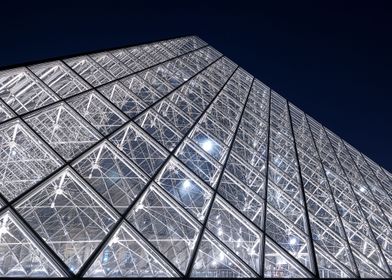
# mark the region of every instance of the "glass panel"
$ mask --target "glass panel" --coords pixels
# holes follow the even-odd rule
[[[97,53],[99,54],[94,54],[90,56],[90,57],[108,72],[114,76],[116,78],[120,78],[130,74],[130,72],[127,67],[126,67],[119,61],[109,53]]]
[[[88,85],[70,69],[63,63],[59,61],[54,62],[46,63],[36,65],[29,67],[41,80],[55,92],[64,98],[68,97],[87,90],[91,87]]]
[[[148,190],[134,207],[130,213],[128,219],[132,225],[136,227],[144,237],[150,241],[158,250],[182,272],[185,272],[191,255],[193,251],[195,242],[199,231],[190,218],[186,216],[179,207],[168,200],[163,192],[153,185],[151,185]]]
[[[41,278],[48,277],[61,277],[63,276],[59,270],[40,249],[40,246],[35,243],[26,229],[22,227],[19,221],[9,212],[4,212],[0,217],[0,277],[37,277]]]
[[[60,99],[54,94],[40,81],[36,78],[25,68],[16,68],[18,69],[0,72],[0,97],[18,114],[22,114],[34,110],[58,100]]]
[[[129,226],[124,223],[116,231],[107,244],[103,249],[85,275],[87,277],[148,277],[152,278],[161,277],[178,277],[168,265],[133,231]]]
[[[118,150],[109,143],[105,141],[104,143],[93,149],[93,150],[73,164],[73,166],[93,187],[97,191],[105,197],[107,201],[119,211],[123,213],[142,190],[148,181],[147,177],[133,164],[126,159]]]
[[[111,75],[102,68],[89,57],[87,56],[78,57],[65,60],[65,62],[88,82],[95,87],[109,82],[114,79]]]
[[[112,136],[110,140],[114,145],[121,150],[141,168],[145,172],[150,176],[154,175],[158,168],[162,165],[164,161],[168,156],[167,152],[162,149],[158,144],[139,128],[131,123],[128,125],[119,132]]]
[[[201,148],[188,139],[186,139],[176,152],[176,156],[190,169],[194,172],[200,177],[208,184],[214,187],[217,182],[218,177],[221,169],[221,165],[212,158],[207,155]]]
[[[207,211],[212,195],[212,191],[199,179],[181,163],[173,157],[165,166],[157,177],[156,182],[164,189],[186,209],[192,213],[201,221],[203,221]]]
[[[151,109],[139,117],[136,121],[144,130],[169,150],[172,151],[177,145],[184,136],[173,126],[171,124],[152,109]]]
[[[38,137],[23,124],[18,121],[13,121],[0,125],[0,177],[0,192],[10,201],[28,189],[55,170],[60,167],[61,161],[47,146],[40,141]]]
[[[196,259],[192,269],[191,277],[226,278],[253,278],[257,277],[255,273],[245,266],[237,259],[234,256],[231,252],[226,249],[211,235],[205,232],[199,246]]]
[[[110,210],[110,206],[101,201],[72,171],[65,169],[50,179],[28,195],[23,198],[15,207],[22,216],[30,225],[57,254],[68,266],[70,270],[76,273],[84,262],[85,262],[114,224],[117,218]]]
[[[91,90],[90,92],[76,96],[66,102],[72,107],[81,115],[92,125],[104,135],[108,135],[109,134],[126,122],[127,119],[114,107],[100,96],[97,92]]]
[[[0,100],[0,123],[5,121],[15,116],[15,115],[12,111],[12,110],[8,108],[2,100]]]
[[[86,121],[73,112],[71,108],[64,103],[60,103],[33,114],[26,117],[26,122],[52,147],[66,160],[70,160],[99,140],[99,136],[89,125]]]
[[[119,82],[114,82],[101,87],[97,89],[109,100],[127,115],[131,118],[142,112],[147,106],[141,99],[129,91],[124,85]]]
[[[302,268],[302,269],[286,254],[279,250],[273,242],[267,237],[265,243],[265,249],[264,278],[308,278],[312,276],[308,273]]]
[[[251,224],[244,221],[242,216],[236,212],[233,208],[228,205],[217,195],[208,218],[207,228],[211,230],[220,240],[251,267],[258,273],[260,270],[260,262],[261,242],[262,234],[253,226]]]

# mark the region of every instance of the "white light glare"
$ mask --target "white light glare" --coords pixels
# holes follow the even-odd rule
[[[188,188],[191,187],[191,181],[189,179],[185,179],[187,180],[184,180],[183,185],[184,188]]]
[[[289,242],[291,246],[292,245],[295,245],[297,243],[297,239],[295,238],[291,238]]]
[[[207,152],[211,152],[214,146],[213,142],[210,140],[208,139],[204,141],[201,145],[203,149]]]

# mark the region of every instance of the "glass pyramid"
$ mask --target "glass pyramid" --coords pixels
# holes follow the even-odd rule
[[[188,36],[163,41],[84,55],[0,71],[0,277],[101,278],[118,277],[209,278],[360,278],[392,278],[392,174],[378,165],[196,36]]]

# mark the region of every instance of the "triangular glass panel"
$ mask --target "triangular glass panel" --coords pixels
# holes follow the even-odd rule
[[[55,92],[63,98],[68,97],[87,90],[91,87],[88,85],[61,61],[57,61],[55,62],[43,63],[29,67],[31,71],[35,73],[41,80]]]
[[[212,190],[208,187],[198,178],[181,163],[173,157],[169,161],[163,168],[156,178],[156,182],[164,189],[179,203],[187,210],[201,221],[203,221],[211,201],[212,194]]]
[[[28,230],[22,226],[20,222],[15,218],[13,214],[7,211],[2,213],[0,216],[0,277],[38,277],[42,278],[49,277],[61,277],[65,275],[57,268],[53,261],[48,258],[45,253],[41,251],[40,246],[36,244]]]
[[[0,125],[0,192],[9,200],[13,199],[42,179],[61,166],[61,160],[24,124],[19,121],[12,121]]]
[[[285,253],[280,250],[268,237],[266,237],[264,251],[264,278],[310,278],[314,277],[312,274],[293,260]]]
[[[122,83],[117,81],[103,86],[98,88],[98,91],[103,94],[106,98],[119,108],[124,113],[131,118],[142,112],[147,106],[141,99],[134,94],[129,91]]]
[[[178,277],[171,267],[147,244],[141,238],[132,228],[125,223],[123,223],[116,231],[88,270],[84,276],[87,277],[144,277],[154,278],[165,277]]]
[[[26,122],[52,147],[66,160],[70,160],[99,140],[100,136],[94,130],[84,119],[80,117],[65,103],[60,103],[41,110],[30,115],[26,118]]]
[[[256,273],[246,266],[232,253],[221,245],[219,241],[206,231],[200,242],[198,249],[196,258],[192,268],[191,277],[202,278],[257,278]]]
[[[88,258],[109,231],[114,224],[117,218],[115,214],[111,211],[110,206],[103,201],[71,170],[65,169],[49,179],[18,202],[15,208],[28,223],[68,266],[71,271],[77,272],[81,266]]]
[[[260,270],[260,258],[262,235],[260,231],[250,223],[245,220],[242,215],[237,212],[217,195],[211,209],[208,219],[207,228],[212,232],[227,246],[246,263],[258,273]]]
[[[168,153],[146,133],[136,125],[132,123],[130,123],[109,139],[113,144],[122,151],[131,159],[145,172],[150,176],[154,175],[158,168],[163,164],[164,160],[168,157]]]
[[[184,273],[186,269],[194,248],[195,243],[199,231],[195,221],[192,220],[185,211],[171,201],[167,195],[155,185],[150,185],[147,191],[130,212],[128,219],[133,226],[148,240],[170,261],[182,272]]]
[[[147,176],[143,173],[132,163],[125,157],[110,143],[105,140],[104,142],[85,155],[84,155],[73,164],[73,166],[85,180],[87,180],[96,191],[103,195],[107,201],[119,211],[123,213],[145,186],[148,180]]]
[[[98,130],[104,135],[107,135],[119,127],[126,122],[127,118],[122,115],[113,105],[104,100],[102,96],[95,91],[91,91],[74,97],[66,102],[77,111],[81,115],[93,126]]]
[[[18,114],[25,113],[34,110],[58,100],[60,99],[54,94],[39,80],[26,68],[19,68],[6,71],[0,73],[0,97]]]

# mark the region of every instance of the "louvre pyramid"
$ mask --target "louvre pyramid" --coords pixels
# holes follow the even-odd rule
[[[288,277],[295,278],[387,278],[392,276],[392,175],[196,36],[178,38],[9,69],[0,71],[0,277],[143,277],[184,278],[203,277],[226,278]]]

